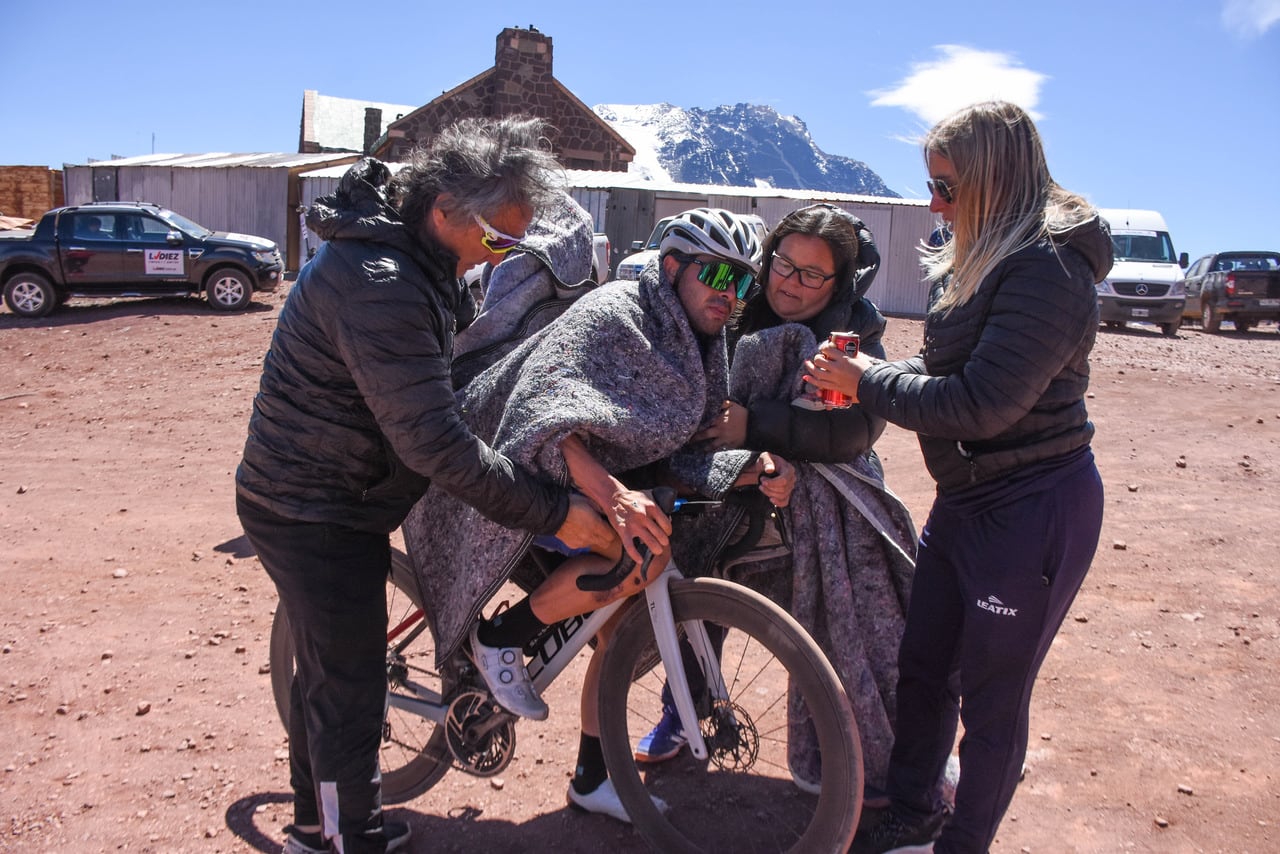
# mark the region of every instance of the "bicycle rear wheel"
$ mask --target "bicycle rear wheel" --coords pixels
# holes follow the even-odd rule
[[[633,758],[636,744],[658,721],[662,708],[661,693],[665,675],[646,608],[631,608],[607,648],[602,669],[600,711],[603,753],[614,785],[635,826],[651,846],[660,851],[847,851],[861,810],[863,778],[860,744],[851,706],[836,673],[808,634],[776,604],[741,586],[713,579],[673,580],[669,590],[677,624],[699,620],[727,629],[720,661],[721,678],[728,691],[728,701],[699,712],[710,759],[698,762],[686,750],[674,759],[658,765],[638,765]],[[788,689],[794,700],[802,700],[809,709],[821,754],[821,780],[818,794],[806,793],[793,780],[788,761]],[[668,811],[660,812],[650,796],[664,800]]]
[[[383,802],[387,804],[403,803],[420,795],[434,785],[450,768],[452,759],[443,728],[431,720],[395,707],[389,701],[384,722],[380,756]],[[434,668],[435,646],[433,636],[416,600],[416,589],[407,555],[392,549],[392,575],[387,584],[388,635],[387,668],[389,698],[398,693],[413,696],[406,686],[410,681],[435,692],[444,692],[444,680]],[[285,609],[277,607],[271,631],[269,660],[273,695],[278,715],[287,733],[294,666],[294,646]]]

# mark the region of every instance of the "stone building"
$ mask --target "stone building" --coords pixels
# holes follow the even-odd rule
[[[300,151],[358,150],[387,162],[403,162],[414,145],[429,143],[438,129],[464,117],[498,118],[522,112],[546,120],[553,129],[548,138],[556,155],[567,169],[625,172],[637,152],[625,139],[553,76],[552,38],[532,27],[504,29],[497,37],[494,66],[412,111],[400,106],[333,98],[311,91],[305,92]]]

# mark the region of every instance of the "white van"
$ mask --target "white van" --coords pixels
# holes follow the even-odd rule
[[[667,223],[674,219],[674,216],[662,218],[655,226],[648,240],[642,244],[639,240],[632,244],[633,254],[627,256],[620,261],[616,270],[616,279],[637,280],[641,271],[650,261],[657,256],[663,231]],[[765,223],[759,216],[751,214],[736,214],[737,217],[747,223],[762,242],[767,234]]]
[[[1188,265],[1188,253],[1176,254],[1163,217],[1156,211],[1127,209],[1100,209],[1100,213],[1110,226],[1114,251],[1114,266],[1106,279],[1096,285],[1100,320],[1112,328],[1121,328],[1130,320],[1148,322],[1159,326],[1165,335],[1174,336],[1180,327],[1185,295],[1181,282],[1182,272]]]

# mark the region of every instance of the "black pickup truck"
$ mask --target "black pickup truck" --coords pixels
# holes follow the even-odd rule
[[[0,283],[9,311],[25,317],[43,317],[72,297],[147,297],[203,294],[215,310],[232,311],[247,308],[255,290],[273,290],[282,280],[283,264],[278,247],[271,241],[256,236],[212,231],[170,210],[148,203],[110,202],[64,207],[47,212],[33,228],[0,232]]]
[[[1217,333],[1223,320],[1232,321],[1237,332],[1244,332],[1262,320],[1280,321],[1280,252],[1234,251],[1206,255],[1190,266],[1182,282],[1187,293],[1183,317],[1198,320],[1205,332]]]

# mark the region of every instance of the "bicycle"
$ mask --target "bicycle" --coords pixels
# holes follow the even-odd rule
[[[777,604],[741,585],[713,578],[684,579],[672,564],[638,596],[633,596],[551,626],[525,648],[530,676],[540,693],[556,679],[610,617],[625,607],[603,659],[599,703],[602,748],[612,782],[637,831],[657,851],[702,851],[722,849],[724,826],[733,826],[735,837],[754,841],[760,850],[808,852],[847,851],[861,811],[863,783],[860,741],[851,706],[837,674],[810,636]],[[425,793],[453,766],[479,777],[499,774],[514,757],[516,717],[496,705],[466,652],[458,651],[440,671],[434,668],[435,646],[406,554],[395,550],[388,587],[387,707],[381,756],[384,803],[402,803]],[[803,791],[792,779],[787,759],[788,696],[809,708],[822,758],[819,792]],[[658,720],[663,682],[668,682],[689,741],[687,754],[658,766],[637,765],[633,748]],[[286,731],[294,653],[286,614],[278,607],[270,636],[270,667],[274,700]],[[686,502],[654,493],[669,514],[716,502]],[[661,798],[667,809],[661,812],[650,795]]]

